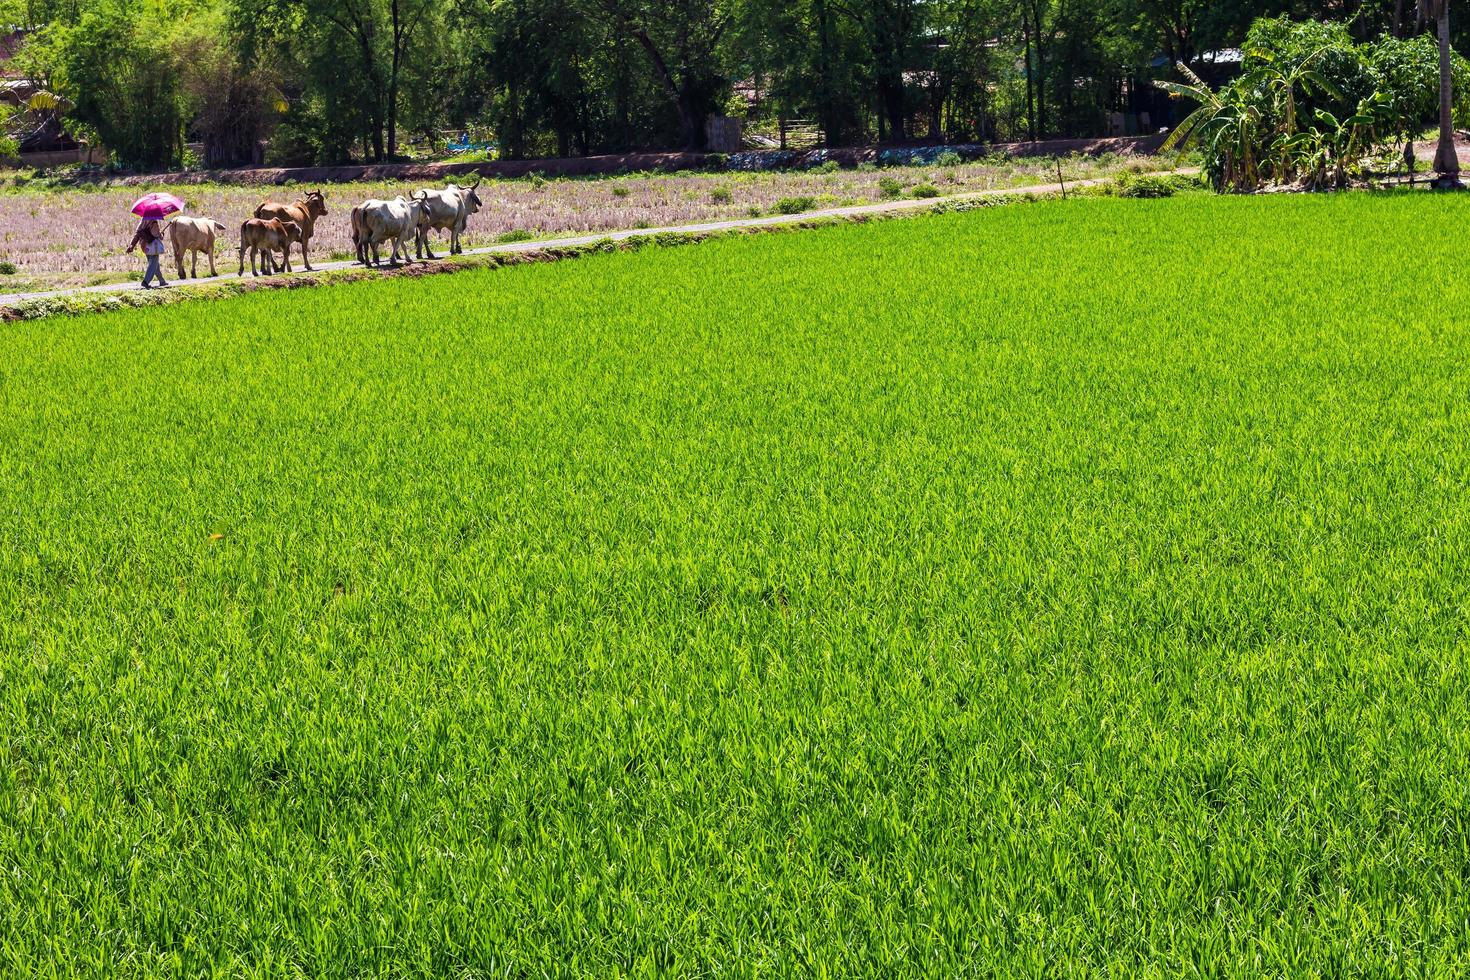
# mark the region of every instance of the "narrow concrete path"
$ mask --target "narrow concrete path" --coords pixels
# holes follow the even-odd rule
[[[551,248],[585,245],[603,241],[616,242],[665,234],[703,234],[722,231],[798,224],[815,219],[878,216],[926,210],[953,203],[1030,195],[1048,195],[1062,193],[1063,185],[1059,183],[970,192],[927,199],[905,199],[868,204],[816,210],[790,215],[778,215],[664,227],[614,230],[524,242],[499,244],[464,250],[466,255],[509,254],[535,252]],[[116,293],[142,289],[137,281],[42,292],[0,294],[0,307],[11,307],[40,300],[97,293]],[[195,279],[170,279],[169,289],[173,290],[212,285],[240,278],[233,272],[214,277]],[[314,272],[353,268],[358,263],[348,260],[314,264]],[[1067,191],[1106,184],[1115,178],[1099,178],[1065,183]],[[1191,175],[1197,173],[1195,168],[1157,172],[1161,175]],[[281,275],[294,276],[308,275],[300,268],[298,252],[293,261],[294,272]],[[443,255],[448,249],[447,242],[435,244]],[[225,249],[225,255],[234,256],[233,250]],[[172,274],[172,268],[165,268],[166,274]]]

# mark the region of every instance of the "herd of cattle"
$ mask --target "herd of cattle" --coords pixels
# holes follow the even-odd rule
[[[409,261],[407,240],[414,239],[416,259],[435,258],[427,237],[432,230],[449,231],[451,255],[463,253],[460,239],[469,218],[482,208],[477,182],[465,188],[452,183],[443,189],[425,189],[391,200],[370,199],[352,208],[350,215],[352,239],[358,263],[375,266],[380,262],[379,245],[392,243],[389,265],[398,266],[401,252],[403,261]],[[305,270],[312,271],[307,250],[318,220],[329,215],[323,193],[316,189],[290,205],[266,200],[240,228],[239,274],[243,276],[247,251],[252,275],[271,275],[277,271],[277,254],[283,271],[290,272],[292,246],[299,246]],[[190,272],[198,279],[198,259],[201,252],[207,257],[210,276],[215,276],[214,253],[217,238],[227,233],[224,225],[210,219],[175,216],[169,222],[168,231],[179,278],[185,278],[185,255],[190,256]]]

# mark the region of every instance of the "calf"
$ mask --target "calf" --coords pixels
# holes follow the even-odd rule
[[[194,278],[198,279],[197,266],[198,255],[201,251],[207,256],[210,276],[214,278],[217,274],[214,261],[214,250],[217,236],[225,235],[226,228],[218,222],[208,219],[176,216],[169,222],[168,235],[172,245],[179,279],[186,279],[184,259],[186,251],[191,257],[191,271]]]
[[[282,252],[284,271],[290,272],[290,246],[301,241],[301,228],[293,222],[283,222],[278,219],[249,219],[241,225],[240,264],[239,275],[243,276],[245,251],[250,250],[252,275],[261,275],[256,266],[257,253],[259,253],[264,274],[269,275],[275,273],[274,252]]]

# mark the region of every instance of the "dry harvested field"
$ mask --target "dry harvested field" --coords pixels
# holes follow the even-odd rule
[[[993,159],[952,166],[895,167],[823,172],[637,174],[610,178],[494,181],[482,186],[486,209],[472,221],[465,243],[471,247],[509,239],[669,225],[873,202],[931,187],[941,195],[1054,182],[1059,165],[1066,179],[1091,179],[1115,173],[1168,169],[1178,164],[1174,157],[1076,157],[1065,158]],[[135,222],[127,208],[144,190],[136,186],[50,186],[13,173],[0,185],[0,260],[15,269],[0,279],[0,292],[35,291],[103,283],[132,277],[140,268],[138,257],[124,252]],[[234,251],[237,227],[267,193],[286,200],[297,192],[291,187],[265,189],[230,185],[161,186],[187,200],[190,214],[218,219],[231,230],[216,259],[220,266],[237,261]],[[347,207],[367,197],[391,197],[414,190],[413,184],[373,182],[324,186],[331,212],[318,226],[311,253],[319,258],[351,258]]]

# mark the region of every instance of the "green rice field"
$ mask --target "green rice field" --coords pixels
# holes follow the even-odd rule
[[[1049,202],[411,280],[290,291],[0,327],[0,974],[8,976],[885,977],[1465,976],[1470,966],[1470,292],[1463,253],[1470,199],[1422,194]]]

